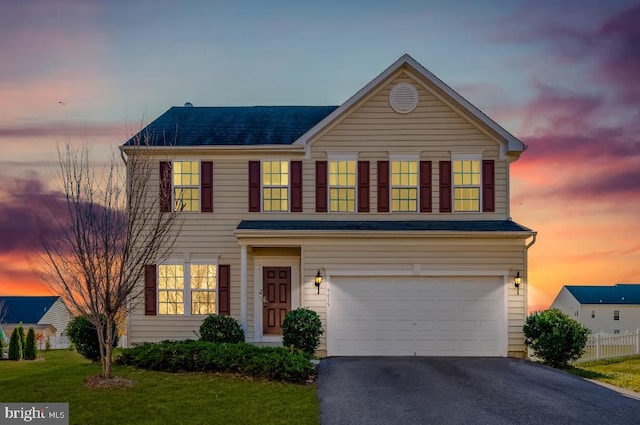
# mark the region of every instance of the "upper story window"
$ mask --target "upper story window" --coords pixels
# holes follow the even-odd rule
[[[285,160],[277,160],[273,161],[262,161],[262,182],[263,204],[263,211],[267,212],[272,211],[283,211],[285,212],[289,210],[289,162]]]
[[[200,211],[200,165],[199,161],[174,161],[172,165],[174,211],[195,212]]]
[[[164,264],[158,266],[158,308],[159,314],[174,315],[182,315],[189,314],[196,315],[213,314],[217,312],[216,305],[217,275],[217,266],[212,264],[192,264],[187,267],[182,264]]]
[[[620,320],[620,311],[618,310],[614,310],[614,320]]]
[[[459,212],[480,212],[481,183],[481,161],[478,159],[454,159],[452,162],[453,189],[454,211]]]
[[[591,318],[595,318],[596,316],[596,314],[595,310],[592,310],[591,313]]]
[[[329,212],[355,212],[356,204],[356,174],[357,160],[329,160]]]
[[[391,190],[392,212],[413,212],[417,211],[418,199],[418,161],[410,160],[391,160]]]

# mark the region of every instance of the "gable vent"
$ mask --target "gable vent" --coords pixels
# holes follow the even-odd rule
[[[389,97],[390,106],[398,113],[404,114],[412,112],[417,106],[419,98],[418,93],[415,87],[408,83],[398,83],[391,91]]]

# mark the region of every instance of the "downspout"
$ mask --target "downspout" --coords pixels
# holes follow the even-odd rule
[[[127,194],[128,197],[129,183],[129,175],[127,171],[128,164],[123,151],[122,147],[119,148],[121,158],[125,166],[125,174],[126,178],[125,182]],[[129,342],[131,339],[131,331],[130,314],[126,314],[126,327],[125,325],[127,339],[124,348],[130,348]],[[130,313],[131,311],[131,306],[130,299],[127,299],[126,307],[126,311]]]
[[[528,250],[536,243],[537,237],[537,232],[533,232],[532,237],[533,237],[531,241],[526,245],[525,258],[524,257],[525,276],[524,278],[526,283],[525,292],[525,305],[528,310],[528,288],[529,284],[528,275]]]

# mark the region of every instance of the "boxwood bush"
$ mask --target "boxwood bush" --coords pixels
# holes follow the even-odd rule
[[[305,308],[299,308],[289,312],[285,317],[283,324],[283,344],[286,348],[291,346],[297,349],[301,350],[312,356],[320,343],[320,336],[324,333],[319,315],[315,311]]]
[[[535,312],[529,315],[523,327],[526,344],[531,347],[535,355],[543,360],[545,364],[555,367],[563,368],[567,367],[570,361],[579,359],[584,353],[590,330],[558,309],[554,308],[544,311]]]
[[[217,315],[209,314],[203,321],[199,329],[201,340],[205,341],[221,343],[235,343],[244,342],[245,338],[244,332],[241,326],[233,317],[224,315]]]
[[[150,370],[173,372],[225,372],[295,383],[305,383],[314,375],[315,369],[307,355],[299,351],[292,352],[284,347],[260,347],[242,342],[234,344],[187,340],[188,341],[163,341],[159,343],[144,343],[128,349],[124,349],[116,360],[116,364],[127,365]]]

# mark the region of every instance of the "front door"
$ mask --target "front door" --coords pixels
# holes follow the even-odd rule
[[[263,267],[263,334],[268,335],[282,335],[282,325],[285,317],[291,308],[291,267]]]

